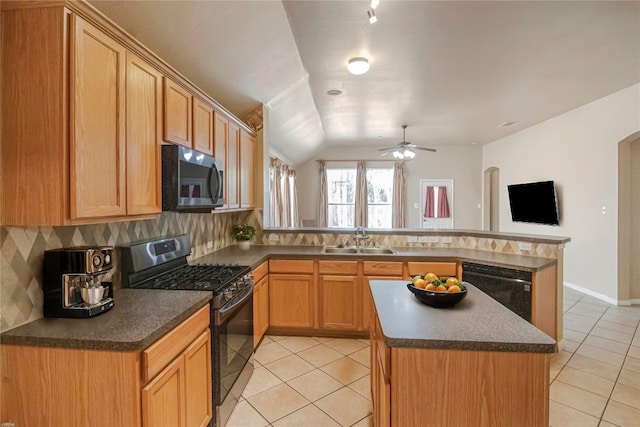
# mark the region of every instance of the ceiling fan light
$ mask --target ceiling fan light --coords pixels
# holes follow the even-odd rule
[[[371,0],[370,5],[372,9],[376,9],[379,5],[380,4],[380,0]]]
[[[395,151],[394,150],[393,155],[396,159],[404,159],[404,153],[401,151]]]
[[[369,69],[369,63],[367,59],[362,57],[356,57],[350,59],[348,65],[348,71],[352,74],[356,75],[360,75],[366,73]]]
[[[370,24],[373,24],[377,22],[377,18],[373,9],[371,9],[367,11],[367,14]]]
[[[405,153],[405,157],[411,159],[415,157],[416,153],[410,150],[406,150]]]

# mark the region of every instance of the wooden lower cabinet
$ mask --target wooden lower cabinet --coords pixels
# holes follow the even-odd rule
[[[314,324],[314,276],[311,274],[270,274],[268,283],[269,299],[269,325],[277,327],[287,327],[312,328]]]
[[[209,305],[207,305],[143,351],[124,352],[12,345],[0,345],[2,390],[0,405],[0,421],[10,420],[17,426],[68,426],[101,427],[105,425],[136,427],[144,426],[205,427],[212,418],[211,349],[209,326]]]
[[[361,297],[360,278],[356,276],[328,275],[320,275],[318,283],[318,295],[319,327],[323,329],[357,330],[360,325]]]
[[[254,348],[256,348],[269,327],[269,279],[267,275],[257,281],[254,286],[254,298],[253,302],[254,312]]]

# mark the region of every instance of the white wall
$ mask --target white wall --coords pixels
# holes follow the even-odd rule
[[[507,137],[503,138],[483,147],[482,170],[492,167],[500,168],[500,231],[567,236],[571,238],[565,249],[564,281],[617,300],[617,265],[618,143],[640,129],[640,85],[635,85]],[[506,185],[539,180],[555,180],[558,192],[560,217],[560,227],[511,222]],[[602,206],[606,206],[606,215],[601,212]]]
[[[419,184],[420,179],[454,179],[454,227],[461,229],[481,229],[481,210],[477,207],[482,200],[481,147],[468,147],[437,147],[437,153],[418,152],[415,158],[407,162],[405,175],[407,196],[406,228],[419,228],[422,208],[414,208],[415,203],[420,203]],[[333,160],[354,160],[353,167],[356,159],[371,160],[378,158],[377,147],[357,147],[341,148],[329,147],[318,153],[311,160],[296,166],[300,218],[306,219],[317,218],[318,190],[318,159]],[[372,167],[384,165],[392,167],[393,162],[366,162]],[[336,165],[348,166],[344,162]]]

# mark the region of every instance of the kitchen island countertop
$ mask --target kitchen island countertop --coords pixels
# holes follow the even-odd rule
[[[59,318],[42,318],[5,332],[0,335],[0,342],[4,344],[114,351],[142,351],[177,326],[210,301],[213,293],[205,291],[158,290],[152,289],[115,289],[114,294],[114,308],[93,318],[83,319]]]
[[[385,343],[389,347],[444,349],[486,351],[546,353],[555,353],[556,344],[553,339],[472,285],[466,283],[468,295],[462,301],[453,307],[443,308],[435,308],[420,303],[407,288],[407,281],[391,281],[371,280],[370,287]]]

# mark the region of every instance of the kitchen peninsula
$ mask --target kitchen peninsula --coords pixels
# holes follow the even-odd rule
[[[370,286],[373,303],[371,337],[371,383],[376,426],[400,426],[405,427],[454,425],[529,426],[549,426],[549,355],[555,351],[555,341],[471,285],[467,285],[469,295],[455,307],[437,309],[422,304],[407,290],[405,281],[371,281]]]

